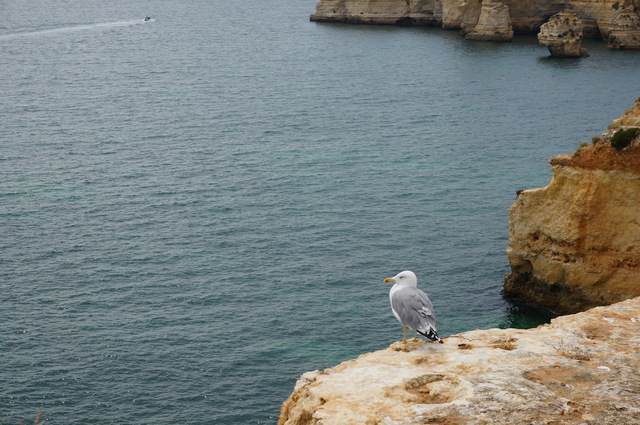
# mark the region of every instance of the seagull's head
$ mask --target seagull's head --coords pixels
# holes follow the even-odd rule
[[[415,274],[411,271],[402,271],[396,275],[396,276],[384,279],[384,283],[393,282],[399,285],[413,286],[417,286],[417,278]]]

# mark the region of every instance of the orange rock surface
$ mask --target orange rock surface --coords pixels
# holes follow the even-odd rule
[[[563,155],[551,159],[553,179],[545,188],[522,191],[509,210],[510,229],[507,253],[512,272],[505,279],[506,292],[546,306],[560,313],[577,312],[598,305],[606,305],[640,295],[640,142],[636,139],[628,147],[619,150],[612,147],[609,141],[619,128],[632,126],[640,121],[640,100],[609,127],[608,131],[591,146],[582,147],[572,155]]]

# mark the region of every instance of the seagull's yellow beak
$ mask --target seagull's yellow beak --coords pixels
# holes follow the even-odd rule
[[[393,277],[389,277],[389,278],[384,279],[383,283],[384,281],[384,283],[395,282],[395,279]]]

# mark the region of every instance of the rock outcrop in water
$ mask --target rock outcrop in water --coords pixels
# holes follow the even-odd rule
[[[316,12],[309,17],[313,21],[378,24],[419,25],[437,26],[447,29],[461,30],[464,35],[472,34],[470,38],[485,40],[506,40],[510,30],[516,33],[538,33],[540,28],[552,15],[569,10],[573,11],[582,22],[586,39],[601,37],[613,48],[640,49],[640,27],[638,23],[638,0],[522,0],[517,2],[500,0],[320,0],[316,6]],[[491,37],[492,26],[495,34]]]
[[[598,305],[606,305],[640,295],[640,98],[632,108],[610,126],[608,131],[591,146],[584,146],[571,155],[563,155],[550,159],[554,177],[546,188],[522,191],[509,209],[510,229],[507,253],[512,272],[504,279],[506,292],[548,307],[560,313],[580,311]]]
[[[531,330],[501,329],[479,330],[448,337],[443,345],[423,342],[406,344],[397,343],[384,350],[366,354],[326,370],[305,373],[298,381],[292,394],[282,405],[279,425],[321,424],[325,425],[370,424],[400,425],[437,424],[445,425],[482,424],[502,425],[523,424],[539,425],[582,424],[596,425],[637,424],[640,416],[640,356],[636,353],[640,342],[640,297],[607,307],[598,307],[583,313],[554,319],[550,324]]]
[[[588,57],[589,55],[586,49],[582,48],[583,30],[582,21],[572,12],[562,12],[552,16],[549,21],[541,26],[538,36],[539,43],[547,47],[551,55],[555,57]]]

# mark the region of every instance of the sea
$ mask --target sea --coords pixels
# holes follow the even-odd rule
[[[584,41],[590,58],[554,60],[534,36],[517,36],[512,43],[467,42],[457,32],[431,28],[310,23],[315,0],[184,0],[180,2],[165,0],[1,0],[0,5],[0,415],[0,424],[31,423],[39,412],[47,424],[274,424],[298,377],[307,371],[327,368],[400,340],[403,330],[390,311],[386,277],[411,269],[434,303],[440,336],[493,327],[532,328],[548,321],[553,314],[502,296],[503,275],[507,272],[508,210],[518,190],[547,186],[552,176],[548,158],[569,153],[602,132],[640,96],[640,51],[609,50],[602,41]]]

